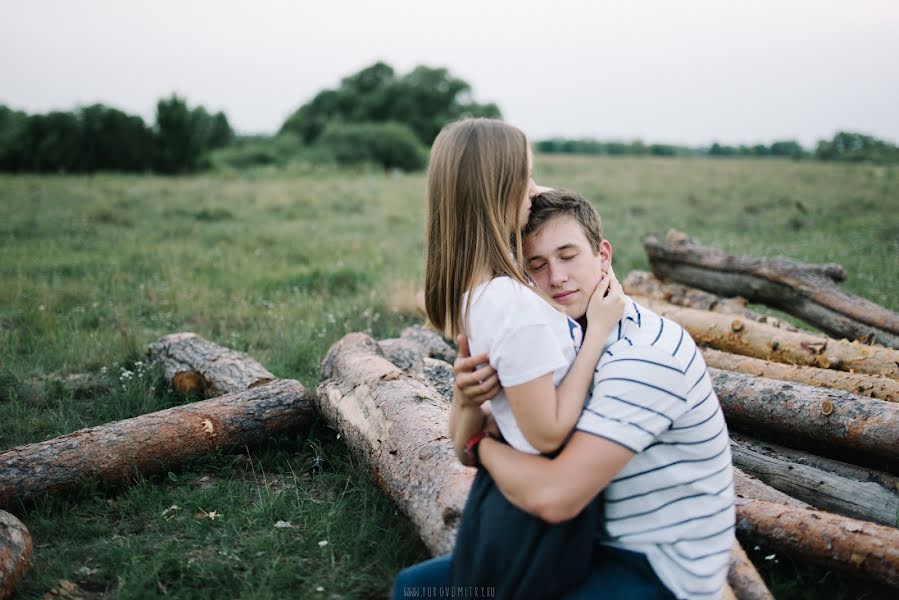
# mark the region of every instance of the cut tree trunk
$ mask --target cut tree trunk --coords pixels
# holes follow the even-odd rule
[[[804,440],[826,444],[831,447],[861,452],[894,461],[899,459],[899,404],[861,397],[847,392],[819,388],[715,369],[709,369],[713,385],[729,425],[745,431],[766,431],[789,437],[799,443]]]
[[[738,438],[731,441],[731,449],[734,465],[778,490],[811,504],[817,508],[844,515],[895,527],[899,518],[899,489],[891,489],[872,479],[861,480],[826,471],[800,462],[807,454],[782,448],[785,454],[778,454],[777,446]],[[856,469],[862,474],[867,474],[866,470],[835,461],[828,462],[842,464],[848,469]],[[883,473],[882,478],[896,479]]]
[[[32,542],[30,534],[24,524],[11,514],[0,510],[0,599],[5,599],[11,597],[18,582],[26,570],[30,562],[32,554]]]
[[[734,539],[731,555],[731,564],[728,575],[728,582],[738,600],[775,600],[773,596],[738,541]]]
[[[796,327],[784,320],[757,312],[747,308],[748,301],[741,297],[724,298],[709,292],[677,283],[663,282],[649,272],[636,270],[630,272],[621,284],[626,294],[645,297],[683,307],[737,315],[759,322],[790,331],[797,331]]]
[[[13,448],[0,453],[0,508],[14,510],[44,494],[59,494],[71,489],[86,479],[97,478],[107,483],[114,483],[138,474],[148,474],[161,471],[175,464],[220,448],[239,448],[264,442],[275,434],[306,429],[313,419],[313,404],[311,396],[299,382],[291,380],[277,380],[248,390],[78,431],[42,442]]]
[[[812,265],[781,257],[756,257],[731,255],[720,250],[703,246],[683,234],[670,235],[665,242],[653,235],[644,238],[644,245],[654,274],[663,279],[668,279],[727,296],[741,296],[751,301],[779,308],[804,320],[832,336],[851,339],[872,341],[899,349],[899,314],[841,289],[835,282],[845,278],[840,265]]]
[[[743,471],[735,465],[733,469],[735,495],[740,498],[759,499],[801,508],[814,508],[808,504],[790,496],[774,488]]]
[[[806,366],[792,365],[724,352],[710,348],[703,348],[702,353],[706,363],[710,367],[784,381],[791,381],[817,387],[848,391],[858,395],[886,401],[899,402],[899,380],[884,376],[860,374]]]
[[[346,442],[371,468],[376,482],[416,526],[423,541],[433,554],[450,552],[455,542],[455,532],[475,471],[464,467],[456,459],[447,431],[449,404],[423,379],[404,372],[385,358],[376,342],[364,334],[354,333],[346,336],[331,348],[322,363],[321,382],[316,391],[317,408],[326,421],[339,431]]]
[[[887,376],[899,380],[899,351],[881,346],[871,346],[846,340],[838,340],[803,332],[790,332],[740,317],[681,307],[643,297],[635,297],[636,301],[683,326],[698,344],[724,351],[784,363]]]
[[[892,528],[816,510],[799,508],[757,499],[736,499],[737,535],[762,543],[771,548],[804,560],[835,568],[895,586],[899,586],[899,530]]]
[[[276,379],[276,377],[255,360],[247,355],[218,345],[194,333],[178,333],[165,336],[150,346],[149,352],[151,361],[158,361],[162,366],[165,379],[180,393],[198,393],[208,398],[243,391]]]

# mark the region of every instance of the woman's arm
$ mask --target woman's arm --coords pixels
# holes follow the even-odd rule
[[[612,329],[620,319],[625,307],[623,290],[611,272],[600,281],[590,300],[587,311],[588,326],[583,342],[575,360],[558,388],[554,387],[551,373],[520,385],[505,388],[507,398],[519,428],[527,440],[534,448],[543,453],[552,452],[558,449],[568,437],[581,413],[592,382],[596,366],[604,350],[604,344]],[[547,402],[550,397],[556,401]]]

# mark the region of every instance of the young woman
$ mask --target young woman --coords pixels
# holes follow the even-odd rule
[[[521,131],[498,120],[468,119],[446,126],[432,145],[428,176],[428,243],[425,302],[430,323],[450,336],[466,333],[474,355],[487,352],[504,390],[489,404],[503,438],[516,449],[532,453],[554,453],[568,437],[581,413],[604,342],[624,311],[623,291],[611,275],[604,277],[592,295],[586,316],[590,325],[586,333],[528,284],[522,265],[521,235],[536,189],[531,176],[532,160],[526,137]],[[589,570],[596,511],[589,509],[582,520],[551,526],[515,508],[503,498],[485,470],[480,468],[464,511],[453,558],[441,557],[400,572],[394,592],[402,598],[403,588],[418,585],[488,586],[498,598],[556,596],[570,588],[560,575],[564,567],[567,583],[576,584]],[[450,430],[458,457],[467,464],[477,467],[476,450],[484,417],[481,407],[456,393],[450,415]]]

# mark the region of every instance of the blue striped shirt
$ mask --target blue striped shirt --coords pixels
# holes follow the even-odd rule
[[[591,393],[576,429],[612,441],[633,451],[635,456],[605,489],[606,532],[601,542],[645,554],[662,582],[679,598],[719,598],[727,575],[734,532],[734,492],[728,431],[704,361],[693,339],[679,325],[628,299],[626,314],[611,335],[596,371]]]

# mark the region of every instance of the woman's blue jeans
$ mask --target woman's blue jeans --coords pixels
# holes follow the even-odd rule
[[[659,580],[645,556],[640,553],[599,545],[594,552],[593,568],[589,577],[572,592],[565,596],[564,600],[582,600],[598,598],[609,599],[671,600],[675,597]],[[414,598],[489,598],[501,595],[500,591],[490,588],[466,589],[452,588],[448,586],[451,559],[451,555],[444,555],[411,566],[399,572],[395,581],[393,593],[394,600]]]

